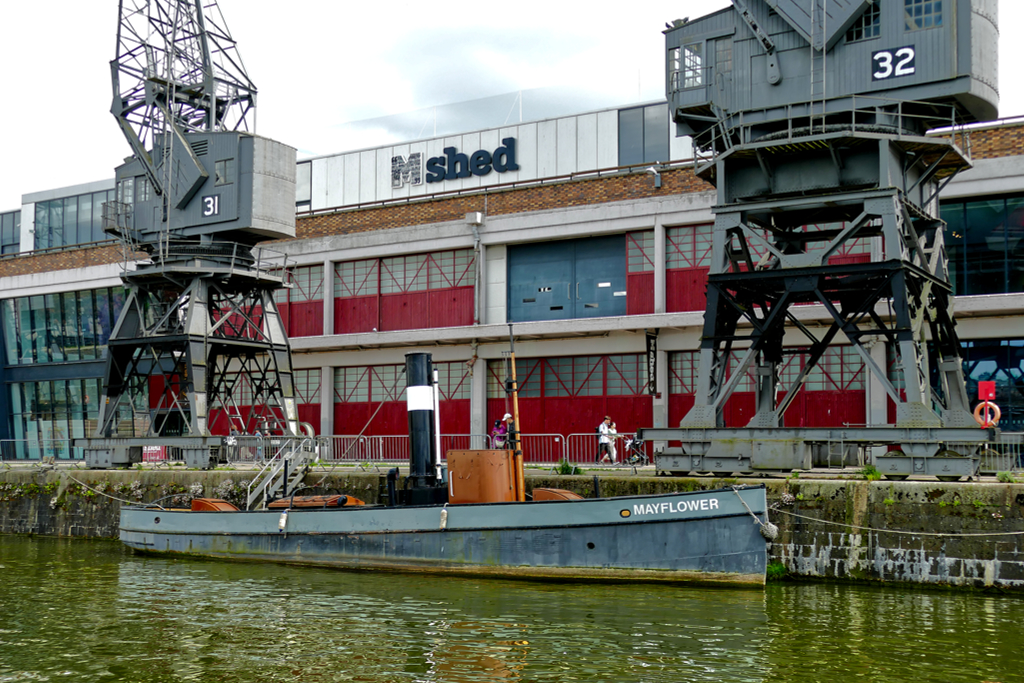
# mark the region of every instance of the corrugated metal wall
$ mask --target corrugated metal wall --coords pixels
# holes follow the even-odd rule
[[[516,182],[617,166],[618,124],[617,109],[557,119],[528,123],[454,136],[438,138],[312,160],[310,172],[310,208],[314,210],[366,202],[421,196],[438,192],[463,190],[492,185],[503,185]],[[392,186],[392,158],[402,156],[406,161],[414,154],[422,154],[424,177],[427,159],[445,156],[444,149],[453,146],[459,153],[469,155],[478,150],[495,151],[508,138],[515,138],[517,170],[500,173],[493,171],[486,175],[427,183],[425,176],[417,186],[406,182],[396,188]]]

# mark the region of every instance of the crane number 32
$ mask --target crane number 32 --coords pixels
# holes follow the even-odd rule
[[[908,76],[916,73],[915,58],[915,51],[913,47],[908,46],[892,50],[877,51],[872,54],[873,69],[872,74],[872,80],[883,80],[892,77]]]

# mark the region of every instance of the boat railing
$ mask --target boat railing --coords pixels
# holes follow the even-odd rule
[[[279,493],[287,494],[289,489],[293,489],[305,475],[306,466],[317,457],[316,438],[309,436],[298,437],[292,436],[263,437],[263,447],[273,449],[273,456],[264,462],[247,486],[246,509],[253,509],[264,506]]]

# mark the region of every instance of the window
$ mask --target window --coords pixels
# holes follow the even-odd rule
[[[235,168],[235,163],[234,159],[215,161],[215,185],[218,186],[231,184],[234,180]]]
[[[0,250],[5,254],[16,253],[20,251],[20,234],[21,212],[17,211],[14,212],[0,214]]]
[[[88,360],[105,357],[107,342],[124,302],[124,288],[117,287],[79,292],[67,292],[3,300],[0,312],[8,365],[26,365],[40,363]]]
[[[646,359],[643,354],[623,354],[621,355],[561,357],[541,359],[517,359],[517,378],[520,398],[561,398],[619,396],[643,396],[647,390],[648,380]],[[488,361],[488,399],[505,398],[504,382],[507,372],[504,361]]]
[[[136,183],[137,193],[136,197],[138,202],[146,202],[150,200],[152,196],[152,187],[148,177],[144,176],[137,177]]]
[[[1024,292],[1024,196],[1003,198],[988,198],[971,201],[944,202],[941,206],[941,217],[946,224],[945,241],[948,257],[950,279],[955,295],[968,295]]]
[[[732,73],[732,37],[724,37],[715,41],[715,48],[716,54],[715,65],[718,74]]]
[[[697,87],[703,85],[703,45],[701,42],[682,46],[682,87],[685,89]]]
[[[942,26],[942,0],[904,0],[905,16],[905,27],[907,31],[926,29]]]
[[[670,159],[668,110],[667,103],[627,109],[619,110],[619,166],[625,166],[665,162]]]
[[[119,182],[117,186],[117,201],[121,203],[130,205],[134,203],[134,186],[135,178],[128,178]]]
[[[102,207],[105,202],[114,199],[115,191],[111,190],[39,202],[35,204],[34,249],[42,249],[101,241],[109,239],[102,231]],[[18,251],[15,242],[20,242],[17,235],[20,230],[20,218],[16,232],[12,225],[11,243],[6,242],[8,233],[4,232],[4,252],[8,254],[8,244],[12,251]],[[134,188],[134,179],[130,179],[128,186],[120,186],[115,194],[119,197],[130,188]]]
[[[881,19],[880,0],[876,0],[864,12],[847,31],[846,38],[847,42],[853,42],[880,37]]]

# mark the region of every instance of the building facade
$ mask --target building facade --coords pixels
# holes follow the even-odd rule
[[[483,435],[508,409],[504,388],[510,327],[515,337],[521,428],[527,434],[589,434],[609,414],[623,433],[643,427],[676,425],[693,402],[713,222],[714,188],[694,176],[689,139],[672,137],[664,101],[306,160],[298,163],[297,238],[267,244],[287,255],[290,286],[276,296],[291,339],[300,417],[322,435],[405,434],[404,355],[415,350],[432,352],[440,376],[442,433]],[[125,254],[100,231],[102,203],[114,198],[113,180],[26,195],[21,208],[0,214],[0,306],[4,355],[0,404],[4,457],[76,456],[67,440],[88,435],[97,415],[107,339],[120,311]],[[996,121],[970,131],[973,167],[944,188],[940,199],[965,368],[972,399],[979,380],[995,379],[1005,430],[1024,431],[1024,121]],[[810,374],[785,419],[789,427],[891,424],[893,405],[854,352],[835,345]],[[754,414],[753,378],[747,379],[725,408],[727,426],[742,426]],[[797,376],[807,355],[794,336],[781,384]],[[836,262],[867,261],[878,246],[866,240],[835,256]],[[798,314],[805,326],[823,329],[830,323],[824,307],[806,306]],[[890,351],[881,339],[871,349],[877,363],[893,365]],[[244,385],[237,402],[246,411]]]

